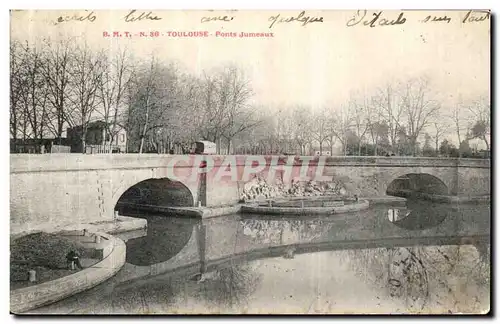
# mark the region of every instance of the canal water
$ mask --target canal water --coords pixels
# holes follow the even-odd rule
[[[99,286],[56,303],[30,312],[45,314],[263,314],[315,314],[446,313],[484,313],[490,309],[490,208],[486,205],[453,205],[419,201],[410,201],[405,204],[373,206],[368,210],[341,215],[286,217],[240,214],[201,220],[154,214],[134,214],[148,220],[148,231],[136,236],[127,234],[127,263],[117,275]]]

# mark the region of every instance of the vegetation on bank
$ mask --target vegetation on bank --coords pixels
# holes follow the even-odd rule
[[[81,243],[74,241],[69,238],[54,234],[50,234],[42,232],[25,236],[17,239],[11,242],[10,253],[10,277],[11,289],[15,289],[56,279],[70,274],[76,271],[67,269],[66,258],[67,253],[72,250],[78,253],[82,256],[86,254],[86,250]],[[36,270],[37,281],[32,283],[29,282],[29,270]]]

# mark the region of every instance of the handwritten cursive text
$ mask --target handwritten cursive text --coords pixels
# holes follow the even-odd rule
[[[368,26],[372,28],[378,26],[387,26],[400,25],[405,23],[406,19],[402,11],[396,19],[389,19],[382,16],[383,11],[376,12],[371,16],[374,18],[369,18],[365,19],[367,14],[367,10],[358,10],[351,19],[347,20],[347,26],[350,27],[360,24],[366,26]]]
[[[212,17],[202,17],[201,19],[201,23],[203,23],[213,21],[218,21],[229,22],[233,20],[234,18],[235,17],[223,16],[216,16]]]
[[[295,21],[300,22],[302,23],[302,27],[310,23],[319,22],[323,23],[323,17],[315,17],[305,16],[305,11],[302,11],[298,16],[294,17],[285,17],[280,18],[281,15],[279,13],[278,15],[269,17],[268,21],[272,22],[271,23],[269,27],[269,29],[273,27],[275,23],[287,23]]]
[[[85,21],[94,22],[97,18],[93,11],[92,11],[85,15],[86,14],[82,15],[75,14],[71,16],[59,16],[57,19],[55,24],[72,21],[78,21],[82,22]]]
[[[477,11],[469,10],[465,16],[462,21],[462,23],[468,23],[481,22],[490,18],[490,12],[488,11]]]
[[[163,19],[159,17],[152,12],[151,11],[147,12],[142,12],[138,15],[137,10],[131,10],[124,18],[125,22],[132,22],[144,20],[152,20],[154,21]]]
[[[431,22],[443,22],[450,23],[451,19],[451,17],[443,16],[439,17],[430,15],[421,21],[424,23]]]

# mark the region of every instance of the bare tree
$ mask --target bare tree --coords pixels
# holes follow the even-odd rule
[[[403,111],[400,96],[398,92],[398,84],[387,83],[386,86],[378,90],[378,95],[374,97],[374,103],[376,111],[380,113],[388,126],[390,144],[397,153],[399,151],[398,144],[398,138],[399,130],[401,127],[401,122]]]
[[[372,140],[373,146],[374,144],[374,155],[377,156],[379,152],[379,147],[382,143],[387,150],[388,128],[386,121],[380,118],[375,118],[370,124],[369,130]],[[385,138],[385,143],[384,141]]]
[[[70,71],[72,64],[73,54],[72,39],[57,41],[56,43],[47,41],[44,47],[46,54],[46,59],[43,70],[48,91],[48,102],[50,106],[48,110],[49,116],[49,121],[47,125],[52,134],[58,139],[62,138],[64,127],[74,107],[69,101],[68,95],[72,87]]]
[[[43,76],[44,54],[42,50],[36,47],[26,43],[21,52],[23,62],[22,66],[18,71],[18,84],[19,88],[15,90],[19,96],[14,98],[22,103],[22,130],[23,138],[42,139],[45,132],[48,118],[47,114],[46,105],[48,94],[46,84]],[[15,116],[16,120],[19,117]]]
[[[453,107],[453,108],[449,117],[452,122],[458,139],[458,143],[462,143],[462,138],[464,131],[466,131],[467,127],[464,127],[464,103],[462,98],[460,97],[458,101]]]
[[[328,138],[330,134],[329,120],[327,119],[328,113],[327,109],[324,108],[320,110],[313,113],[312,121],[311,126],[311,133],[314,140],[318,143],[320,152],[323,153],[323,145]]]
[[[402,105],[406,122],[406,128],[414,156],[416,156],[417,150],[417,140],[423,129],[430,124],[432,118],[436,117],[440,107],[439,105],[432,97],[430,86],[428,79],[421,77],[423,78],[411,79],[405,84],[402,90]]]
[[[19,133],[19,129],[22,116],[21,104],[22,96],[22,92],[25,91],[26,84],[26,80],[23,76],[22,66],[26,63],[25,57],[22,52],[22,45],[15,40],[10,43],[10,134],[14,141],[14,145]]]
[[[490,150],[489,140],[490,134],[490,120],[491,112],[489,95],[484,95],[477,97],[469,107],[469,109],[473,116],[474,124],[472,127],[471,132],[473,137],[482,139],[485,143],[487,150]]]
[[[101,113],[106,126],[105,128],[107,137],[108,137],[109,151],[111,154],[111,146],[113,141],[118,133],[120,128],[119,124],[119,118],[125,102],[126,90],[131,79],[132,69],[130,58],[127,54],[126,49],[120,51],[113,57],[106,55],[107,60],[103,62],[105,64],[102,76],[102,82],[99,83],[99,89],[98,94],[102,107]]]
[[[83,154],[85,152],[87,131],[93,115],[100,102],[98,95],[98,91],[101,86],[103,70],[103,60],[102,53],[94,53],[86,44],[82,47],[79,47],[75,52],[71,67],[72,89],[69,99],[75,108],[72,114],[68,115],[68,120],[71,125],[81,127],[80,136]]]
[[[182,148],[186,149],[195,141],[199,139],[199,131],[202,126],[203,111],[204,109],[201,94],[202,85],[201,80],[195,77],[186,74],[181,76],[179,83],[178,91],[177,95],[179,100],[177,108],[168,111],[168,115],[169,126],[162,130],[166,147],[170,150],[182,151]]]
[[[438,117],[438,121],[436,121],[432,123],[434,130],[434,136],[433,136],[435,144],[435,149],[437,155],[439,152],[439,145],[443,137],[447,132],[448,130],[448,126],[445,120],[439,119]],[[462,141],[458,142],[461,143],[461,142]]]
[[[292,116],[295,130],[294,135],[295,142],[299,145],[301,155],[306,154],[306,148],[312,141],[312,134],[311,129],[313,126],[310,109],[304,106],[297,106],[293,109]]]
[[[133,120],[129,117],[129,128],[132,128],[132,132],[136,132],[139,139],[139,153],[143,153],[147,145],[158,152],[158,141],[161,141],[165,136],[164,132],[171,123],[172,111],[179,108],[182,101],[179,97],[179,75],[177,67],[173,64],[165,64],[153,56],[148,64],[142,66],[135,74],[132,86],[133,90],[132,97],[132,106],[128,114],[133,116]]]
[[[335,123],[333,126],[332,131],[342,144],[343,150],[343,155],[347,155],[348,140],[351,128],[354,123],[353,118],[347,106],[343,106],[335,111]]]
[[[325,117],[327,122],[326,127],[326,135],[325,140],[327,144],[332,155],[333,155],[333,148],[336,142],[337,138],[335,134],[335,113],[333,109],[328,109]]]
[[[365,94],[358,94],[358,97],[351,97],[350,103],[349,105],[352,112],[353,120],[353,125],[354,133],[358,141],[358,156],[362,155],[361,154],[361,150],[362,142],[366,134],[370,128],[373,109],[372,99]]]
[[[203,139],[218,143],[217,148],[218,153],[220,153],[220,143],[224,118],[224,105],[221,106],[218,89],[218,81],[216,77],[209,76],[205,73],[202,88],[202,99],[206,108],[203,112],[202,125],[200,132]]]
[[[205,74],[202,90],[202,97],[205,104],[205,110],[203,116],[203,124],[201,133],[203,138],[218,143],[219,154],[223,138],[226,140],[226,147],[228,154],[231,149],[231,141],[235,136],[249,128],[255,127],[259,122],[253,115],[252,111],[249,106],[249,100],[253,94],[248,79],[246,79],[241,70],[234,66],[227,66],[216,70],[211,75]]]

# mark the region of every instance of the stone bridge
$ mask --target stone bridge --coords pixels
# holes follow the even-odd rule
[[[203,206],[212,207],[230,205],[238,202],[245,183],[257,176],[265,178],[270,183],[281,181],[288,186],[292,180],[312,179],[340,183],[348,194],[366,197],[381,197],[392,191],[409,189],[433,194],[458,197],[486,196],[490,194],[490,160],[468,159],[392,157],[327,157],[315,158],[311,157],[164,155],[140,154],[108,155],[61,154],[34,155],[19,154],[10,156],[10,182],[11,232],[15,233],[28,230],[50,228],[61,225],[111,220],[117,203],[120,199],[164,206]]]

